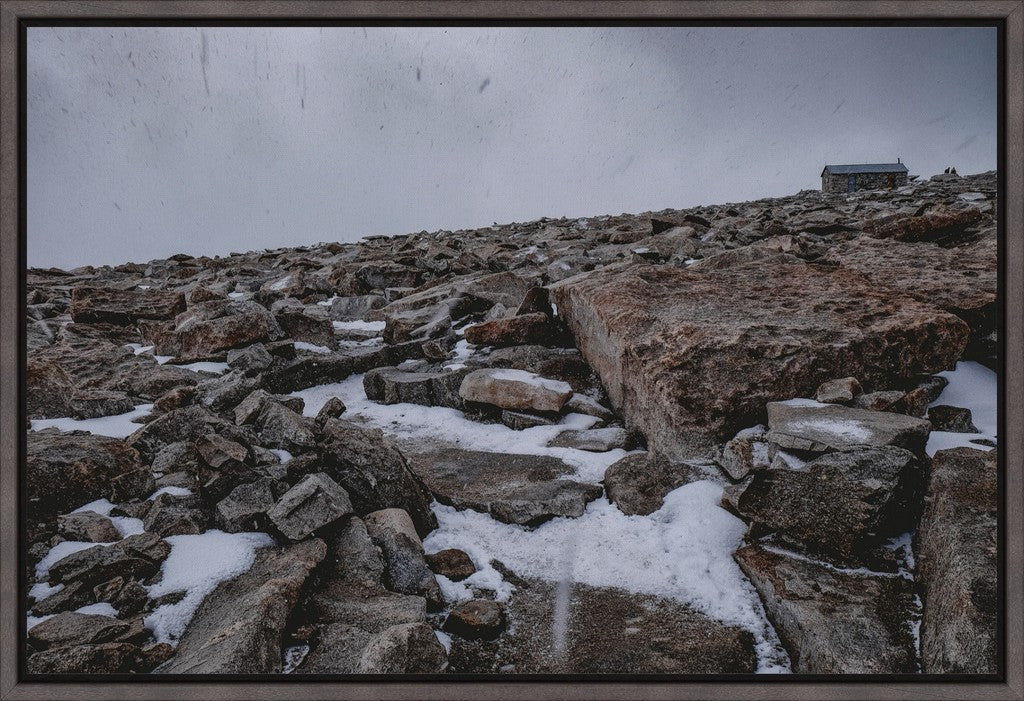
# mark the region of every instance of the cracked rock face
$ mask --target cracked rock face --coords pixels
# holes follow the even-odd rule
[[[553,287],[555,299],[586,360],[599,375],[613,403],[630,425],[645,433],[651,448],[676,460],[695,457],[741,428],[758,422],[766,402],[811,394],[825,380],[852,374],[871,385],[950,368],[966,346],[968,327],[959,318],[874,285],[857,272],[804,264],[761,262],[705,272],[691,272],[664,266],[635,266],[611,268],[569,279]]]
[[[789,654],[794,672],[813,674],[895,674],[916,672],[914,644],[908,622],[911,607],[912,591],[909,582],[895,575],[879,576],[832,568],[801,557],[751,544],[737,550],[734,557],[759,594],[768,617],[778,633]]]

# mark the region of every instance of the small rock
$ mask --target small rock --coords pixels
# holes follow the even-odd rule
[[[207,434],[195,442],[196,448],[206,464],[213,468],[221,468],[227,461],[244,462],[248,459],[248,451],[245,446],[215,434]]]
[[[760,425],[753,428],[742,431],[724,445],[721,455],[717,456],[716,461],[732,480],[742,480],[750,471],[768,469],[771,463],[769,447],[765,440],[766,432],[764,427]]]
[[[417,622],[391,626],[374,636],[366,645],[354,671],[359,674],[422,674],[443,672],[447,664],[447,654],[431,627],[425,623]]]
[[[550,425],[554,425],[558,422],[553,418],[532,414],[507,410],[501,412],[500,420],[502,424],[517,431],[538,426]]]
[[[266,514],[274,505],[278,497],[274,488],[277,482],[270,478],[262,478],[254,482],[237,486],[223,499],[216,506],[216,521],[218,528],[229,533],[249,532],[263,529],[266,524]]]
[[[504,607],[499,602],[483,599],[474,599],[459,604],[450,612],[443,626],[445,631],[469,639],[484,639],[488,640],[496,638],[505,630],[506,622]]]
[[[818,402],[834,404],[850,404],[856,396],[862,393],[862,388],[856,378],[849,377],[833,380],[822,383],[816,390],[815,397]]]
[[[897,390],[888,390],[862,394],[854,398],[853,407],[876,411],[889,411],[898,401],[902,399],[905,393]]]
[[[121,535],[108,518],[92,511],[83,511],[60,516],[58,520],[58,532],[65,538],[69,540],[99,543],[114,542],[121,539]]]
[[[572,386],[564,382],[545,378],[522,370],[502,369],[482,369],[471,372],[463,380],[458,393],[467,401],[493,405],[503,409],[550,412],[559,412],[573,394]]]
[[[606,452],[617,449],[627,449],[629,445],[628,434],[624,428],[601,428],[597,429],[563,431],[548,443],[548,447],[562,447],[595,452]]]
[[[973,423],[971,410],[964,408],[945,405],[939,405],[928,408],[928,420],[932,423],[933,430],[963,433],[979,433],[978,429]]]
[[[315,531],[353,512],[348,493],[326,474],[316,473],[305,477],[296,485],[283,495],[268,513],[268,517],[283,534],[293,541],[300,541]]]
[[[426,555],[425,560],[430,569],[437,574],[445,576],[454,581],[462,581],[476,572],[476,568],[469,556],[462,550],[452,548],[439,551],[435,553]]]
[[[653,456],[649,452],[627,456],[609,466],[604,475],[604,484],[609,501],[613,503],[626,515],[646,515],[658,510],[663,504],[665,495],[680,486],[706,478],[699,470],[685,463],[676,464]]]
[[[423,548],[412,521],[407,512],[401,509],[391,508],[367,514],[364,519],[367,531],[374,543],[380,549],[385,566],[384,583],[389,589],[401,593],[418,595],[426,598],[429,610],[437,611],[443,607],[444,601],[439,585],[425,562]]]

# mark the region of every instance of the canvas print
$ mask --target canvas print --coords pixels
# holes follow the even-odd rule
[[[997,30],[996,26],[35,26],[27,28],[27,226],[24,664],[28,675],[293,675],[294,679],[403,674],[452,675],[990,675],[999,672],[998,520],[1000,317],[998,309]]]

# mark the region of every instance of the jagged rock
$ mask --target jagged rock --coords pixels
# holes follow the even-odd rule
[[[558,283],[552,287],[560,315],[572,331],[583,355],[601,378],[613,404],[629,424],[645,434],[649,446],[676,460],[696,456],[740,427],[757,423],[767,401],[809,394],[823,381],[850,373],[871,385],[950,367],[966,345],[967,327],[959,319],[923,304],[878,289],[857,273],[812,265],[763,263],[703,272],[694,272],[661,266],[611,267]]]
[[[384,583],[389,589],[401,593],[423,596],[427,601],[428,610],[439,610],[443,607],[444,601],[439,585],[425,562],[423,547],[412,521],[407,512],[396,507],[368,513],[364,519],[367,531],[376,546],[380,549],[385,566]]]
[[[492,639],[501,634],[507,624],[504,608],[499,602],[483,599],[474,599],[457,604],[449,614],[445,621],[444,626],[445,631],[469,639]]]
[[[504,409],[549,412],[558,412],[573,395],[572,387],[566,383],[556,380],[551,380],[525,371],[508,369],[484,369],[471,372],[464,378],[459,390],[460,395],[465,401],[492,405]]]
[[[837,569],[754,545],[747,545],[736,551],[734,557],[757,591],[769,620],[777,631],[788,653],[795,673],[806,674],[897,674],[914,672],[916,666],[913,641],[909,623],[912,593],[910,582],[898,576],[882,576]]]
[[[73,415],[77,418],[82,419],[97,418],[127,413],[134,409],[134,403],[125,393],[102,390],[76,390],[71,396],[69,404]]]
[[[218,377],[209,379],[199,383],[195,388],[197,398],[200,404],[219,412],[230,410],[261,385],[258,377],[247,377],[239,371],[231,371]]]
[[[314,424],[319,431],[328,420],[334,418],[340,418],[345,412],[347,408],[343,401],[338,397],[331,397],[324,404],[318,412],[314,420]]]
[[[155,480],[150,470],[142,469],[123,473],[110,480],[109,500],[114,503],[125,502],[143,498],[155,491]]]
[[[105,323],[123,325],[135,324],[139,319],[159,320],[172,319],[186,308],[184,295],[177,292],[154,290],[118,290],[108,287],[100,287],[79,285],[73,289],[70,313],[73,321],[81,323]]]
[[[923,452],[931,427],[928,421],[889,412],[863,410],[831,404],[823,405],[796,400],[792,402],[772,402],[767,405],[769,433],[766,440],[784,449],[818,452],[841,450],[860,445],[901,447],[919,454]]]
[[[647,453],[641,453],[627,456],[609,466],[604,475],[603,483],[610,502],[614,503],[625,515],[647,515],[661,508],[665,496],[677,487],[706,478],[701,471],[685,463],[672,463]]]
[[[207,516],[200,507],[200,501],[198,496],[194,495],[179,496],[168,493],[162,493],[155,499],[144,520],[145,531],[164,537],[175,535],[195,535],[204,532],[207,526]]]
[[[629,438],[624,428],[597,428],[599,429],[575,430],[563,431],[547,444],[552,447],[563,447],[595,452],[605,452],[616,449],[627,449],[629,445]]]
[[[429,568],[438,575],[446,576],[453,581],[462,581],[476,572],[476,568],[469,556],[461,549],[450,548],[426,555],[425,560]]]
[[[132,576],[144,578],[156,573],[162,561],[170,554],[170,546],[156,535],[151,533],[144,533],[128,537],[112,545],[106,546],[100,545],[70,554],[54,563],[49,570],[49,578],[50,582],[67,583],[76,580],[94,584],[109,580],[115,576]]]
[[[900,532],[909,525],[910,500],[921,480],[918,464],[913,454],[901,448],[883,446],[826,454],[798,470],[775,469],[758,471],[741,484],[727,486],[723,492],[722,504],[758,527],[759,532],[774,531],[785,537],[843,562],[856,563],[869,548]]]
[[[551,303],[548,289],[543,287],[534,287],[527,291],[523,301],[515,312],[516,316],[519,316],[536,313],[541,313],[550,318],[555,316]]]
[[[24,483],[28,500],[35,518],[51,518],[59,513],[66,513],[85,503],[109,496],[112,480],[125,473],[144,472],[139,453],[122,440],[92,435],[71,435],[48,430],[27,433],[27,456]]]
[[[402,508],[410,514],[421,538],[437,527],[436,518],[431,510],[429,493],[418,478],[411,472],[405,458],[393,440],[378,430],[361,428],[341,419],[328,419],[321,430],[318,454],[324,471],[346,490],[357,514],[365,514],[385,508]]]
[[[246,447],[237,442],[229,440],[217,434],[206,434],[195,441],[195,447],[206,464],[214,468],[219,468],[229,461],[246,462],[249,456],[249,452]]]
[[[248,532],[265,529],[267,512],[274,506],[280,496],[276,480],[269,478],[263,478],[254,482],[237,486],[229,494],[217,504],[215,514],[217,527],[228,533]]]
[[[263,383],[265,388],[276,393],[284,394],[308,388],[316,385],[342,381],[356,370],[353,356],[336,353],[316,354],[296,359],[274,369],[268,370],[265,374]]]
[[[937,452],[933,458],[925,508],[917,535],[917,578],[922,590],[924,614],[921,630],[921,653],[924,671],[931,674],[996,674],[999,668],[998,637],[999,603],[998,599],[997,496],[997,452],[958,448]]]
[[[960,234],[969,226],[981,219],[980,209],[972,208],[957,210],[943,208],[920,216],[902,217],[890,220],[870,221],[865,227],[866,231],[876,238],[883,239],[893,239],[904,242],[929,242]]]
[[[56,648],[68,646],[94,644],[123,640],[130,627],[129,623],[109,616],[85,614],[74,612],[62,612],[32,627],[28,632],[28,641],[33,648],[40,651],[50,648]]]
[[[877,411],[890,411],[898,401],[902,399],[905,393],[899,390],[882,390],[863,394],[854,398],[853,403],[853,407]]]
[[[432,628],[424,623],[409,623],[392,626],[375,635],[368,643],[364,649],[354,671],[360,674],[392,674],[437,673],[443,671],[447,664],[447,653],[438,640]]]
[[[753,636],[747,631],[720,623],[674,600],[609,588],[600,588],[574,583],[569,587],[562,649],[556,648],[555,602],[558,597],[557,584],[532,579],[519,581],[506,611],[509,629],[496,640],[468,640],[454,635],[449,661],[451,673],[697,674],[752,673],[757,665]]]
[[[314,569],[326,556],[326,545],[322,540],[312,539],[300,543],[261,550],[251,569],[234,579],[221,584],[205,598],[181,638],[175,656],[157,671],[172,674],[243,674],[280,673],[282,669],[281,638],[287,621],[305,583]]]
[[[325,473],[316,473],[305,477],[281,497],[278,501],[267,513],[267,517],[285,536],[294,541],[299,541],[321,528],[353,512],[347,492]]]
[[[31,607],[31,611],[34,616],[46,616],[65,611],[76,609],[95,602],[96,598],[91,585],[81,581],[73,581],[64,585],[61,589],[41,601],[35,602]]]
[[[276,313],[275,318],[286,337],[320,346],[333,347],[334,343],[334,331],[332,323],[329,319],[311,316],[303,312],[289,310]]]
[[[928,408],[928,419],[932,426],[933,430],[966,433],[979,433],[978,429],[973,423],[972,410],[964,408],[944,405],[939,405]]]
[[[384,567],[379,551],[371,540],[363,522],[357,518],[351,518],[330,541],[330,554],[322,576],[323,584],[311,597],[308,614],[319,623],[319,642],[296,673],[351,673],[358,668],[363,652],[373,643],[378,635],[393,626],[424,623],[426,619],[426,601],[421,597],[388,592],[382,585]]]
[[[818,402],[824,403],[849,405],[857,395],[862,394],[862,388],[856,378],[846,377],[825,382],[818,386],[815,392],[815,397]]]
[[[252,422],[259,432],[260,442],[265,445],[287,450],[291,452],[299,452],[313,448],[316,444],[315,427],[314,422],[273,399],[268,397],[262,403]]]
[[[65,538],[69,540],[99,543],[113,542],[122,539],[120,534],[108,517],[104,516],[92,511],[83,511],[60,516],[58,520],[58,532]]]
[[[583,514],[586,504],[600,496],[601,487],[562,478],[575,472],[572,468],[559,460],[544,456],[513,455],[447,448],[408,455],[409,466],[439,501],[463,509],[472,509],[486,513],[503,522],[529,526],[534,526],[556,516],[578,517]]]
[[[26,371],[26,410],[28,419],[56,418],[72,415],[71,397],[75,388],[71,376],[56,362],[44,360],[30,353],[28,357]]]
[[[247,375],[253,375],[267,369],[273,363],[273,357],[262,343],[255,343],[243,348],[230,350],[227,353],[226,360],[229,366]]]
[[[558,421],[553,418],[522,412],[517,412],[506,410],[502,410],[500,418],[501,423],[515,430],[524,430],[528,428],[545,425],[555,425]]]
[[[547,314],[538,312],[494,320],[465,328],[465,339],[475,345],[502,347],[530,344],[547,345],[554,342],[558,331]]]
[[[195,475],[200,471],[200,456],[193,441],[184,441],[168,444],[158,451],[153,458],[151,466],[154,473],[172,473],[179,470]]]
[[[350,297],[336,297],[332,299],[328,311],[330,318],[334,320],[345,321],[364,320],[371,311],[383,307],[388,302],[383,295],[363,295]]]
[[[126,443],[137,450],[146,458],[151,458],[168,445],[184,441],[195,442],[205,436],[214,434],[226,440],[244,443],[245,437],[240,430],[204,407],[197,405],[190,405],[163,414],[145,425],[125,439]]]
[[[721,454],[716,457],[716,461],[729,477],[734,480],[740,480],[753,470],[769,469],[771,462],[769,447],[765,441],[766,435],[764,427],[760,425],[749,429],[744,429],[724,445]]]
[[[273,315],[258,303],[249,301],[213,301],[196,305],[176,317],[172,343],[179,361],[200,360],[218,356],[228,350],[253,343],[279,339],[283,334]]]

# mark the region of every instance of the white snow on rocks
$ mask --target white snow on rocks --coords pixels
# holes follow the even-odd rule
[[[939,397],[929,406],[946,405],[971,409],[973,423],[979,429],[979,433],[961,433],[934,431],[930,433],[926,447],[926,453],[930,456],[941,450],[958,447],[968,447],[986,451],[993,449],[970,441],[980,439],[997,440],[998,423],[997,418],[998,394],[997,374],[980,363],[969,361],[962,361],[957,363],[954,370],[937,373],[949,381]]]
[[[842,420],[827,418],[825,419],[810,419],[790,422],[787,426],[787,430],[804,430],[817,431],[829,434],[848,441],[867,441],[873,434],[858,421],[854,420]]]
[[[171,546],[171,553],[161,566],[162,580],[148,587],[150,599],[173,593],[186,592],[181,601],[162,605],[143,619],[145,624],[153,633],[157,641],[176,644],[204,598],[221,582],[232,579],[247,571],[255,561],[257,548],[274,545],[273,537],[264,533],[246,533],[228,534],[218,530],[210,530],[198,535],[178,535],[164,538]]]
[[[575,478],[591,482],[601,481],[608,466],[628,454],[625,450],[617,449],[601,453],[591,453],[570,448],[547,447],[547,443],[564,430],[590,428],[598,419],[580,414],[568,414],[558,425],[532,427],[518,432],[500,424],[485,424],[467,419],[463,412],[449,408],[424,406],[406,403],[383,405],[368,399],[363,389],[363,375],[355,375],[340,383],[321,385],[291,393],[305,401],[304,415],[314,417],[330,397],[339,397],[347,407],[344,418],[375,428],[397,437],[432,443],[442,436],[446,444],[469,450],[530,455],[545,455],[557,457],[576,469]]]
[[[153,404],[136,405],[132,411],[122,414],[90,419],[77,419],[70,417],[31,420],[31,431],[38,431],[53,427],[65,432],[77,430],[87,431],[93,434],[117,438],[124,438],[130,435],[140,428],[141,424],[133,423],[133,419],[148,415],[152,410]]]
[[[304,350],[320,354],[328,354],[334,352],[330,348],[323,346],[301,341],[297,341],[292,344],[296,350]]]
[[[573,388],[567,383],[559,380],[549,379],[527,371],[514,369],[495,369],[489,370],[491,378],[495,380],[518,382],[527,385],[541,388],[558,393],[571,392]]]
[[[600,587],[617,587],[633,593],[648,593],[681,601],[716,619],[748,630],[755,636],[760,672],[788,672],[788,660],[773,630],[766,623],[759,599],[731,556],[741,544],[746,524],[720,507],[722,488],[705,480],[680,487],[668,495],[662,508],[649,516],[627,516],[603,498],[591,503],[581,518],[556,518],[532,530],[499,522],[485,514],[434,504],[440,526],[423,541],[428,554],[447,548],[463,548],[478,566],[496,558],[520,575],[551,581],[568,573],[573,581]],[[444,594],[458,596],[455,583],[446,584]]]
[[[333,328],[339,330],[351,330],[373,332],[382,332],[385,327],[385,321],[370,321],[355,320],[351,321],[333,321]]]
[[[177,367],[197,372],[204,372],[216,374],[223,374],[228,370],[229,366],[226,362],[200,361],[181,365]]]
[[[91,511],[104,516],[108,517],[122,538],[140,534],[144,532],[144,525],[142,520],[137,518],[120,516],[109,516],[114,506],[108,499],[99,499],[76,509],[71,513],[77,513],[87,511]]]

